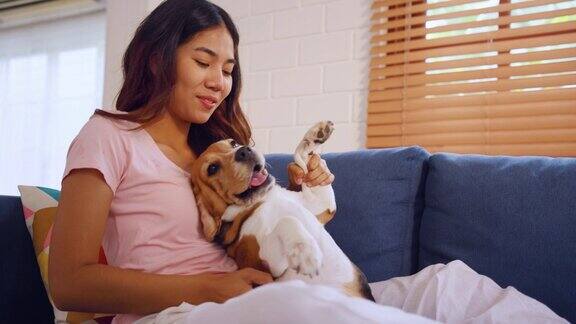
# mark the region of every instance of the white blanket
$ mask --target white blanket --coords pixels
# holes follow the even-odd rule
[[[477,273],[461,261],[454,261],[446,265],[442,264],[432,265],[411,276],[394,278],[389,280],[370,284],[374,297],[379,304],[396,307],[410,313],[417,314],[445,323],[482,323],[486,324],[499,323],[569,323],[564,319],[558,316],[548,307],[534,299],[523,294],[512,287],[502,288],[491,279]]]
[[[347,297],[333,288],[311,285],[298,281],[268,284],[222,304],[206,303],[196,306],[184,303],[176,307],[169,308],[157,314],[147,316],[139,320],[137,324],[164,323],[184,324],[221,323],[231,324],[284,323],[347,323],[433,323],[437,321],[448,323],[568,323],[542,304],[511,287],[503,289],[487,277],[479,275],[460,261],[455,261],[445,265],[439,264],[428,267],[413,276],[397,278],[370,284],[377,304],[363,299]]]

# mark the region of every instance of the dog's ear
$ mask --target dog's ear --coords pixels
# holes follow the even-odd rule
[[[207,200],[205,196],[211,190],[206,186],[201,183],[202,182],[196,183],[195,181],[191,181],[192,186],[198,209],[199,215],[205,237],[208,241],[212,242],[220,229],[221,223],[221,215],[215,215],[213,210],[214,204]],[[202,190],[201,187],[205,189],[206,190]]]
[[[200,220],[203,228],[203,232],[205,236],[208,241],[213,241],[220,228],[221,224],[220,218],[216,219],[209,211],[201,195],[196,196]]]

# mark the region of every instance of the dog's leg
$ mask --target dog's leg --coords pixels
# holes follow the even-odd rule
[[[311,188],[304,183],[300,194],[300,199],[304,206],[314,214],[323,225],[332,218],[336,210],[336,202],[332,186],[318,186]],[[329,121],[324,121],[318,123],[308,130],[303,139],[297,147],[294,156],[294,161],[307,173],[307,165],[310,154],[317,153],[317,149],[330,137],[334,129],[333,123]]]
[[[295,217],[283,217],[278,222],[270,233],[264,237],[260,245],[262,259],[266,261],[272,275],[276,278],[280,277],[287,269],[293,269],[299,274],[311,276],[317,275],[321,267],[323,255],[317,243],[300,222]]]

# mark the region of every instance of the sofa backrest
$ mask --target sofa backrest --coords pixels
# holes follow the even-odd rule
[[[411,275],[417,268],[417,232],[423,206],[423,183],[428,153],[418,146],[409,148],[368,150],[340,153],[322,154],[330,169],[335,175],[333,186],[337,203],[337,211],[335,217],[325,226],[340,247],[365,274],[370,282],[381,281],[392,277]],[[284,187],[288,184],[286,166],[294,157],[286,154],[273,154],[267,156],[267,162],[270,166],[270,171]]]
[[[0,196],[0,311],[1,317],[0,322],[11,323],[54,323],[53,311],[42,282],[31,239],[26,227],[23,215],[22,205],[19,197]]]
[[[422,219],[420,237],[419,268],[460,259],[476,271],[493,279],[501,286],[513,286],[520,291],[544,303],[557,313],[571,321],[576,322],[576,159],[539,157],[492,157],[476,155],[436,154],[430,158],[425,195],[425,208]]]

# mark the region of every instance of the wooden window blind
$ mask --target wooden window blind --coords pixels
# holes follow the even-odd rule
[[[471,0],[375,0],[373,4],[370,77],[366,144],[368,148],[420,145],[432,152],[476,153],[498,155],[529,155],[576,156],[576,0],[489,0],[485,1]]]

